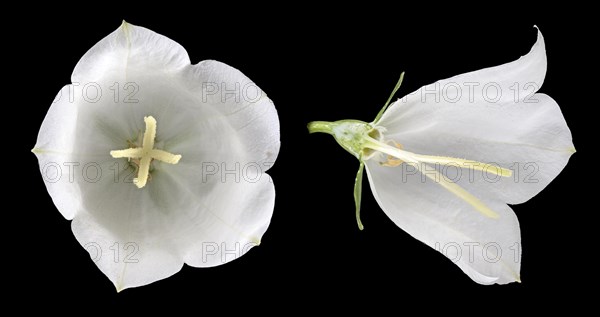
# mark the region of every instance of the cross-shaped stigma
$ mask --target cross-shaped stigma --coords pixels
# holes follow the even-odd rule
[[[177,164],[181,158],[181,155],[177,155],[158,149],[154,149],[154,144],[156,133],[156,128],[157,124],[155,119],[151,116],[146,116],[144,120],[146,127],[143,137],[142,146],[141,148],[132,148],[121,150],[114,150],[109,152],[113,158],[125,158],[138,160],[138,175],[133,181],[138,188],[143,188],[147,182],[149,174],[150,162],[154,159],[171,164]]]

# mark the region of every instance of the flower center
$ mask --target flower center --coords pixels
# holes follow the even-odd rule
[[[145,126],[145,130],[142,141],[142,146],[129,148],[127,149],[110,151],[111,156],[114,158],[127,158],[137,164],[138,168],[138,172],[137,176],[133,181],[138,188],[143,188],[146,184],[149,178],[150,163],[154,159],[171,164],[177,164],[181,158],[181,155],[177,155],[161,150],[153,148],[155,140],[157,123],[155,119],[151,116],[148,116],[144,118]]]

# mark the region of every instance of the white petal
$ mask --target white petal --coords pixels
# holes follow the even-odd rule
[[[142,191],[128,182],[114,182],[112,173],[96,182],[81,182],[83,207],[71,226],[77,239],[88,251],[98,266],[115,285],[118,290],[144,285],[167,277],[179,271],[184,262],[193,266],[202,267],[221,265],[242,256],[254,246],[258,245],[270,222],[274,206],[275,190],[268,174],[259,174],[249,170],[236,175],[227,175],[223,180],[219,174],[202,177],[199,166],[177,164],[170,171],[157,166],[152,179]],[[114,162],[108,161],[98,163],[104,171],[111,170]],[[125,170],[124,175],[134,172]]]
[[[76,238],[92,255],[98,266],[120,290],[147,284],[167,277],[179,271],[184,262],[197,266],[215,266],[237,258],[259,243],[270,222],[274,205],[274,187],[270,178],[265,172],[271,166],[279,151],[279,124],[274,105],[258,87],[248,85],[249,81],[241,72],[224,64],[211,61],[192,66],[184,50],[177,43],[144,28],[125,25],[100,42],[83,57],[73,73],[74,91],[66,96],[69,101],[53,105],[42,127],[36,148],[40,163],[55,159],[53,149],[65,156],[58,164],[75,162],[75,174],[66,174],[63,166],[61,182],[47,185],[56,205],[67,218],[75,217],[72,226]],[[144,130],[144,116],[152,115],[157,120],[156,147],[183,156],[177,165],[155,161],[151,164],[152,177],[142,190],[131,183],[136,171],[126,158],[113,159],[109,151],[127,148]],[[221,102],[205,99],[199,92],[203,83],[212,82],[242,83],[247,99],[226,98]],[[250,95],[250,88],[260,95]]]
[[[62,88],[52,104],[41,126],[35,146],[33,150],[37,157],[44,182],[53,202],[64,217],[70,220],[75,216],[79,207],[80,195],[78,186],[74,182],[76,161],[74,157],[73,148],[75,141],[75,131],[77,116],[77,107],[68,99],[73,87],[69,85]]]
[[[170,276],[178,272],[183,265],[181,253],[171,239],[161,234],[157,235],[148,226],[147,221],[159,220],[153,215],[144,216],[139,210],[133,211],[122,208],[117,211],[125,213],[121,219],[126,221],[122,226],[128,226],[129,234],[119,233],[114,233],[112,224],[97,220],[94,216],[87,214],[78,215],[72,222],[72,230],[79,243],[89,252],[92,259],[98,267],[113,283],[118,291],[133,287],[142,286]],[[106,221],[114,221],[114,218]]]
[[[211,205],[199,204],[196,210],[192,210],[188,217],[182,220],[186,222],[187,234],[183,236],[187,239],[185,262],[191,266],[200,267],[207,267],[220,265],[236,259],[261,243],[261,238],[269,226],[274,207],[275,191],[271,178],[267,174],[245,175],[246,179],[236,183],[232,181],[218,185],[212,194]],[[257,180],[250,180],[251,176]]]
[[[445,106],[451,108],[462,107],[470,105],[482,105],[512,103],[523,100],[538,90],[542,85],[546,74],[547,62],[544,39],[539,29],[537,40],[531,49],[529,53],[512,62],[497,66],[461,74],[420,88],[393,103],[384,114],[381,119],[381,125],[392,128],[399,118],[405,115],[414,115],[421,110],[419,108],[436,106],[440,107]],[[500,94],[494,94],[494,87],[500,87]],[[514,94],[515,90],[519,90],[520,94]]]
[[[99,82],[115,73],[120,73],[132,69],[148,71],[159,71],[168,74],[173,73],[190,64],[188,54],[182,46],[168,38],[143,27],[133,25],[124,21],[119,28],[100,41],[83,56],[76,66],[72,75],[72,83],[82,83]]]
[[[428,178],[418,173],[414,174],[408,169],[403,169],[405,164],[398,167],[382,167],[374,160],[369,160],[366,165],[371,189],[379,205],[395,224],[417,239],[447,256],[468,275],[475,281],[481,284],[502,284],[519,281],[520,263],[520,233],[518,221],[513,211],[502,201],[481,199],[500,216],[497,220],[482,215],[471,206]]]
[[[488,163],[494,163],[515,171],[513,177],[502,178],[482,173],[471,173],[467,170],[457,172],[453,168],[451,178],[480,198],[497,198],[512,204],[521,203],[533,197],[552,181],[565,166],[574,151],[571,134],[558,105],[548,96],[541,94],[533,94],[542,84],[546,70],[546,58],[543,37],[538,32],[538,40],[529,53],[514,62],[461,75],[429,85],[395,102],[383,116],[379,124],[387,129],[386,137],[403,145],[406,150],[420,154],[457,157]],[[502,95],[495,101],[494,87],[486,95],[482,90],[486,85],[500,88]],[[456,87],[460,87],[463,96],[457,99],[458,95]],[[468,86],[478,84],[471,92]]]
[[[133,73],[142,87],[151,87],[152,95],[140,94],[139,99],[146,101],[124,107],[120,106],[81,107],[75,148],[87,153],[95,153],[94,159],[80,160],[80,166],[98,165],[104,173],[99,181],[90,182],[80,177],[76,179],[83,196],[81,216],[76,218],[73,227],[76,236],[83,246],[93,243],[101,245],[103,250],[117,242],[122,248],[127,242],[139,247],[136,264],[101,260],[97,264],[119,289],[143,285],[167,277],[180,269],[184,261],[195,266],[211,266],[223,264],[242,255],[259,242],[271,219],[274,201],[274,187],[262,166],[253,161],[253,155],[240,140],[239,132],[234,129],[226,117],[209,105],[200,103],[188,92],[155,78],[146,79]],[[132,139],[143,127],[143,114],[156,116],[157,124],[157,146],[167,151],[183,155],[177,165],[153,162],[152,180],[141,191],[130,183],[136,172],[124,159],[115,160],[108,154],[111,149],[127,146],[124,140]]]
[[[268,168],[275,160],[279,151],[280,144],[279,135],[279,121],[275,107],[264,91],[238,70],[221,62],[211,60],[207,60],[186,69],[186,83],[189,89],[195,93],[198,98],[210,105],[223,114],[231,125],[237,132],[240,142],[251,156],[252,161]]]
[[[72,224],[73,233],[82,246],[89,252],[99,268],[114,284],[118,291],[128,288],[144,285],[167,277],[179,271],[183,264],[183,254],[174,236],[173,219],[181,211],[175,203],[170,206],[156,186],[165,180],[157,176],[142,191],[130,182],[135,175],[135,169],[121,160],[116,160],[106,154],[102,156],[88,157],[78,160],[79,168],[75,182],[78,186],[81,194],[80,208]],[[96,121],[91,121],[90,128],[96,127]],[[84,148],[88,153],[90,148]],[[89,119],[84,116],[82,120]]]

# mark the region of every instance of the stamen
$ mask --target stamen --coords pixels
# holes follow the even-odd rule
[[[111,156],[115,158],[124,158],[133,159],[138,165],[138,173],[137,178],[134,178],[134,184],[139,188],[143,188],[146,184],[149,178],[150,162],[154,159],[171,164],[177,164],[181,158],[181,155],[177,155],[158,149],[154,149],[154,145],[156,133],[156,121],[151,115],[144,118],[146,128],[143,136],[142,147],[140,148],[132,148],[121,150],[110,151]]]
[[[365,147],[382,152],[412,165],[416,167],[420,172],[436,182],[475,208],[479,212],[488,217],[493,218],[497,218],[500,216],[477,198],[461,187],[457,184],[446,179],[436,170],[424,172],[419,163],[438,163],[443,164],[467,162],[486,166],[490,165],[479,162],[452,158],[420,155],[394,147],[376,140],[370,137],[366,136]],[[512,174],[500,171],[502,176],[509,176]],[[436,161],[433,158],[441,158]]]
[[[402,164],[404,162],[403,161],[394,157],[388,154],[387,159],[385,162],[381,162],[380,165],[388,167],[396,167]],[[390,140],[386,143],[392,143],[395,147],[399,149],[403,149],[402,145],[393,140]]]
[[[414,158],[422,162],[426,163],[446,165],[451,164],[455,164],[459,166],[459,167],[472,169],[505,177],[512,177],[512,170],[504,168],[491,164],[485,163],[469,160],[457,158],[441,156],[419,155],[421,154],[410,153]]]
[[[142,155],[142,149],[138,148],[129,148],[131,149],[120,150],[116,150],[110,151],[111,156],[114,158],[134,158],[141,157]]]
[[[177,164],[181,158],[181,155],[174,155],[168,152],[162,150],[154,149],[151,152],[151,154],[152,158],[171,164]]]
[[[461,187],[455,183],[448,180],[436,170],[431,171],[423,172],[418,164],[414,164],[420,172],[439,184],[446,189],[474,207],[478,211],[485,216],[496,219],[500,216],[477,198]]]

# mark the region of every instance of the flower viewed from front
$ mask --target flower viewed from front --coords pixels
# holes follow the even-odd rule
[[[520,265],[521,255],[519,222],[509,205],[523,203],[537,194],[559,174],[575,151],[570,131],[557,104],[551,97],[536,92],[544,82],[547,64],[544,40],[539,30],[537,41],[528,54],[513,62],[460,75],[425,86],[387,106],[402,81],[402,75],[391,97],[372,123],[355,120],[344,120],[333,122],[314,121],[308,124],[309,131],[331,134],[342,147],[359,159],[360,163],[355,185],[356,218],[361,229],[360,208],[363,168],[366,169],[371,189],[379,205],[394,223],[414,237],[447,256],[473,280],[482,284],[504,284],[520,280]]]
[[[38,158],[43,178],[54,203],[65,218],[72,219],[72,229],[76,238],[89,252],[98,267],[115,285],[117,290],[149,284],[178,272],[184,263],[196,267],[216,266],[237,258],[259,243],[270,222],[274,206],[275,189],[271,179],[265,172],[275,161],[280,147],[278,116],[273,104],[259,88],[238,70],[220,62],[207,60],[192,66],[184,47],[162,35],[124,22],[118,29],[99,42],[84,55],[74,69],[71,83],[60,91],[42,124],[34,151]]]

